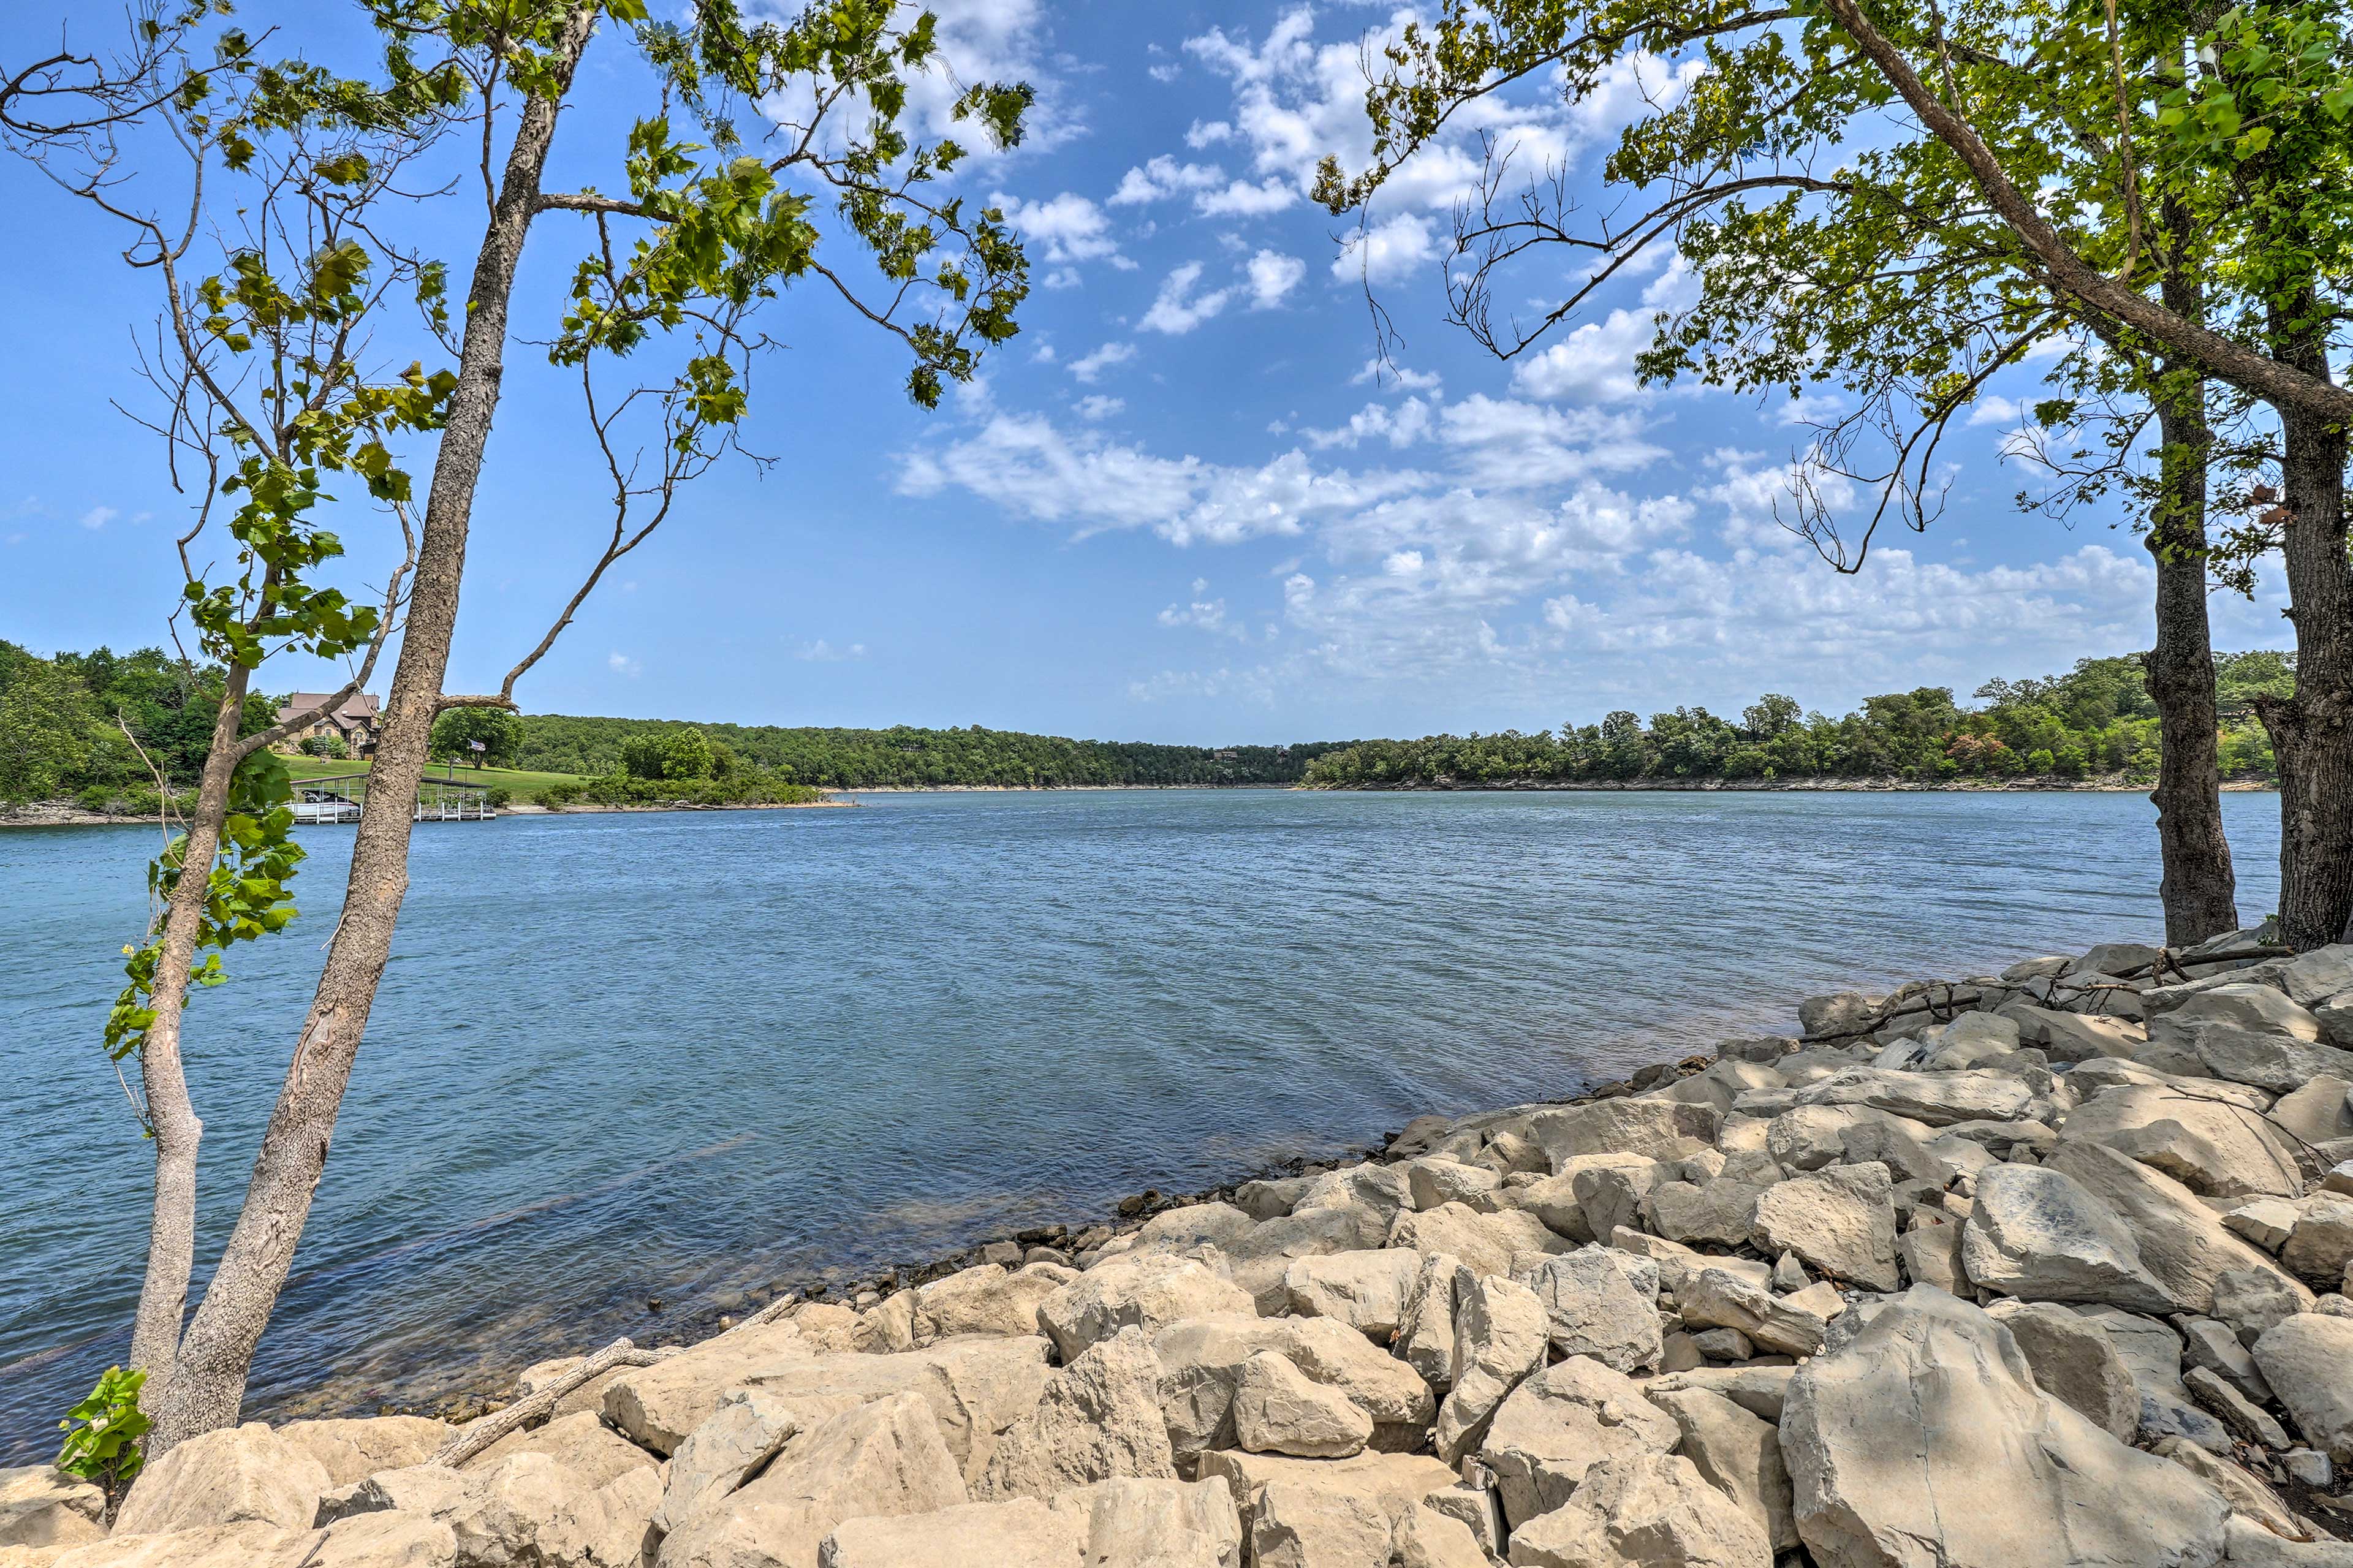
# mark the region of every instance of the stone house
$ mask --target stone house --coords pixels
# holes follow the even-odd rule
[[[368,758],[375,750],[381,726],[380,702],[374,694],[358,693],[289,737],[275,749],[290,753],[299,752],[302,742],[312,737],[335,737],[343,741],[353,758]],[[276,715],[280,722],[317,707],[334,694],[296,692]]]

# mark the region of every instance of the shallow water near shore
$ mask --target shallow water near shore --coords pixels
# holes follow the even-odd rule
[[[1801,994],[1990,970],[2029,954],[2161,935],[2153,807],[2126,795],[1345,795],[1250,790],[873,795],[860,811],[549,816],[419,827],[407,910],[300,1257],[254,1373],[248,1415],[361,1409],[490,1385],[534,1359],[628,1335],[655,1343],[688,1317],[830,1267],[913,1262],[1021,1226],[1098,1215],[1125,1192],[1201,1188],[1292,1155],[1356,1148],[1416,1115],[1549,1098],[1737,1031],[1790,1027]],[[47,1456],[58,1414],[124,1352],[143,1255],[150,1155],[98,1042],[125,942],[139,933],[152,830],[58,827],[0,835],[0,1465]],[[300,920],[282,936],[230,955],[231,984],[192,1005],[188,1064],[205,1133],[200,1259],[224,1242],[340,897],[352,830],[305,828]],[[2224,798],[2244,922],[2271,910],[2276,888],[2277,798],[2235,794]]]

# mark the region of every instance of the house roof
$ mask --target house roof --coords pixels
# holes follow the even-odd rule
[[[379,710],[379,700],[371,693],[357,693],[349,698],[329,717],[344,725],[375,720]],[[287,704],[279,710],[278,718],[280,722],[328,701],[334,694],[328,692],[296,692],[290,696]]]

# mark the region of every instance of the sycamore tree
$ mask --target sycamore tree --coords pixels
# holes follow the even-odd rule
[[[160,395],[151,420],[195,506],[181,553],[188,585],[178,618],[230,679],[191,816],[150,871],[159,918],[133,946],[106,1037],[156,1152],[154,1214],[132,1356],[154,1453],[237,1419],[244,1386],[315,1194],[406,889],[411,816],[438,722],[467,709],[512,713],[516,683],[554,645],[608,569],[669,518],[681,488],[735,448],[767,320],[798,284],[858,314],[908,357],[907,392],[925,408],[1015,331],[1027,263],[998,214],[941,189],[968,153],[956,139],[919,140],[907,113],[909,81],[944,68],[932,16],[836,0],[782,21],[748,20],[731,0],[701,0],[683,23],[652,21],[642,0],[359,0],[248,37],[224,1],[137,8],[117,54],[74,52],[0,71],[0,132],[66,189],[126,226],[125,261],[156,277],[162,312],[142,357]],[[239,739],[233,721],[255,669],[289,650],[344,662],[356,691],[396,634],[399,644],[343,901],[231,1236],[191,1314],[198,1120],[181,1061],[190,988],[220,983],[224,950],[284,927],[298,860],[274,731]],[[444,690],[474,501],[511,350],[527,341],[572,378],[611,503],[577,588],[492,694]],[[591,49],[635,56],[594,79],[637,93],[605,188],[548,189],[544,173]],[[514,279],[528,246],[548,226],[577,262],[555,312],[517,318]],[[955,115],[1001,146],[1018,142],[1031,96],[1025,85],[966,86]],[[330,521],[376,530],[392,570],[357,600],[330,582],[345,551]],[[471,227],[473,254],[443,258],[403,236]],[[364,61],[343,58],[355,21],[375,42]]]
[[[2353,787],[2353,591],[2346,553],[2341,438],[2353,396],[2332,381],[2326,349],[2340,328],[2348,48],[2330,8],[2319,5],[2210,10],[2025,0],[1921,8],[1838,0],[1662,5],[1656,0],[1451,0],[1391,48],[1366,98],[1377,141],[1369,169],[1324,168],[1320,193],[1336,212],[1368,203],[1393,169],[1482,98],[1546,73],[1577,98],[1629,50],[1701,63],[1690,90],[1630,126],[1602,166],[1609,205],[1581,208],[1562,171],[1514,169],[1509,146],[1492,147],[1484,185],[1459,220],[1449,288],[1455,321],[1505,359],[1530,351],[1646,254],[1679,247],[1699,285],[1695,305],[1665,317],[1641,371],[1757,390],[1836,384],[1852,400],[1795,466],[1796,526],[1851,569],[1884,518],[1926,526],[1943,496],[1942,435],[1996,374],[2052,340],[2079,345],[2067,382],[2096,358],[2116,361],[2087,377],[2169,410],[2148,529],[2160,575],[2160,647],[2151,667],[2179,761],[2162,782],[2169,929],[2185,938],[2235,916],[2211,769],[2211,662],[2204,634],[2204,385],[2218,384],[2276,411],[2283,503],[2267,514],[2286,563],[2299,645],[2299,689],[2260,709],[2282,757],[2284,934],[2298,948],[2337,940],[2353,920],[2353,815],[2327,806]],[[1566,261],[1574,282],[1528,320],[1494,308]],[[2054,424],[2072,416],[2064,395],[2047,409]]]

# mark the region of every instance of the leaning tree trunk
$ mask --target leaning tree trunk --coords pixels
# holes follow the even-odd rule
[[[2278,764],[2282,813],[2280,919],[2282,940],[2298,952],[2353,935],[2353,562],[2348,562],[2344,471],[2348,451],[2347,431],[2299,410],[2282,408],[2284,556],[2298,656],[2294,697],[2259,700],[2257,710],[2271,737]],[[2273,310],[2277,356],[2311,375],[2330,374],[2317,302],[2308,290]]]
[[[2155,404],[2160,426],[2159,490],[2146,542],[2156,563],[2155,640],[2145,667],[2147,687],[2158,711],[2161,752],[2158,785],[2151,797],[2158,807],[2162,870],[2160,887],[2168,946],[2188,946],[2238,927],[2234,870],[2221,811],[2216,681],[2208,607],[2206,510],[2211,434],[2206,420],[2204,380],[2195,367],[2179,362],[2163,364]],[[2162,217],[2176,239],[2163,287],[2167,307],[2190,320],[2204,320],[2203,286],[2188,267],[2189,215],[2169,201]]]
[[[251,1361],[287,1275],[328,1154],[339,1109],[385,968],[406,885],[409,840],[458,608],[473,495],[500,392],[511,295],[563,99],[593,27],[595,7],[583,0],[570,14],[544,93],[527,100],[470,287],[458,382],[437,455],[399,658],[382,723],[340,921],[262,1144],[236,1229],[179,1348],[171,1384],[155,1413],[150,1459],[191,1436],[236,1424]]]
[[[130,1354],[130,1366],[149,1373],[146,1399],[154,1405],[168,1389],[194,1263],[197,1156],[204,1126],[193,1109],[181,1056],[182,1026],[198,937],[238,758],[237,742],[250,669],[231,662],[182,851],[182,870],[164,914],[151,996],[153,1015],[141,1045],[141,1067],[147,1121],[154,1144],[155,1173],[147,1263]]]

